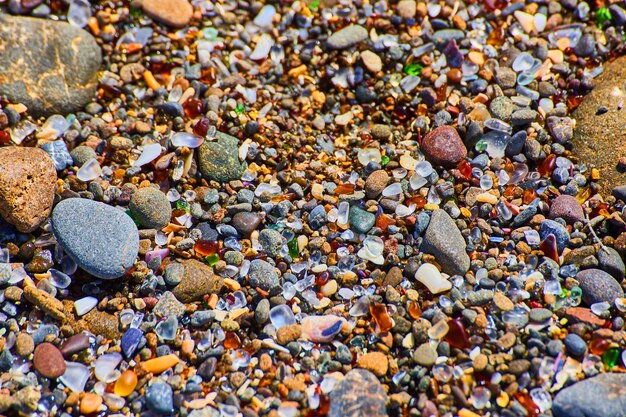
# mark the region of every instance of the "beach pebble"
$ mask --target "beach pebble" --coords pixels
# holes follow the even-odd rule
[[[579,272],[576,276],[582,290],[582,300],[589,305],[605,301],[613,305],[615,298],[624,297],[624,291],[615,278],[606,272],[599,269],[588,269]]]
[[[146,14],[160,23],[176,28],[186,26],[189,22],[193,13],[193,6],[186,0],[141,0],[141,6]]]
[[[349,25],[334,33],[327,39],[328,48],[340,50],[348,48],[368,39],[368,32],[363,26],[357,25]]]
[[[167,225],[170,219],[172,210],[171,205],[165,194],[158,189],[153,187],[145,187],[136,191],[131,198],[129,205],[131,212],[141,225],[147,228],[161,229]]]
[[[328,414],[329,417],[357,417],[361,416],[376,417],[385,417],[388,415],[386,409],[387,395],[383,387],[376,376],[370,371],[363,369],[354,369],[345,374],[345,377],[336,385],[330,393],[330,408]]]
[[[214,274],[213,269],[209,266],[195,259],[192,259],[181,262],[184,268],[184,271],[180,282],[172,291],[173,294],[180,302],[187,303],[200,300],[205,295],[219,292],[223,285],[223,279],[219,276]]]
[[[66,369],[65,361],[59,349],[50,343],[40,343],[35,349],[33,359],[33,363],[36,370],[43,376],[47,378],[54,379],[59,377],[65,373]]]
[[[424,252],[433,255],[441,266],[443,271],[451,275],[462,275],[469,270],[470,260],[466,252],[466,243],[458,228],[450,216],[443,209],[437,209],[432,214],[431,219],[425,234],[421,249]]]
[[[576,199],[577,198],[567,195],[560,195],[553,200],[550,207],[549,217],[550,219],[563,218],[568,223],[573,223],[577,221],[583,221],[584,215],[581,205]]]
[[[27,233],[35,230],[47,220],[52,207],[57,178],[55,166],[47,153],[40,149],[27,147],[2,147],[0,151],[0,215],[8,222],[14,225],[19,231]]]
[[[120,210],[106,204],[85,199],[72,198],[61,201],[54,209],[52,215],[53,232],[58,242],[66,253],[85,271],[99,278],[106,279],[118,278],[133,266],[139,249],[139,237],[137,227],[130,217]]]
[[[445,125],[436,128],[430,132],[422,139],[421,148],[427,160],[434,165],[438,165],[446,167],[452,167],[456,165],[467,156],[467,150],[457,131],[454,127]]]

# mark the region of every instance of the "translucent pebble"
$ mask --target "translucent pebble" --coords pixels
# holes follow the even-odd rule
[[[296,324],[296,319],[290,307],[286,305],[277,305],[271,309],[269,314],[270,320],[275,329],[277,330],[284,326]]]
[[[71,257],[67,256],[63,256],[60,261],[62,272],[68,275],[71,275],[75,273],[78,267],[76,263]]]
[[[364,148],[358,150],[357,157],[360,163],[364,166],[371,162],[380,163],[382,159],[382,156],[380,150],[375,148]]]
[[[350,309],[349,312],[350,316],[355,317],[360,317],[369,314],[370,310],[370,300],[368,296],[361,296]]]
[[[453,376],[452,367],[446,364],[438,364],[433,367],[431,371],[435,379],[440,382],[445,383],[449,382]]]
[[[79,393],[83,391],[88,380],[90,375],[90,371],[89,367],[80,363],[74,362],[66,362],[66,371],[59,379],[64,385],[72,391]]]
[[[511,140],[511,136],[506,132],[495,130],[484,135],[476,144],[476,150],[480,152],[485,151],[492,158],[500,158],[504,157],[505,151],[507,146]],[[496,119],[488,119],[491,120],[498,120]]]
[[[517,55],[511,67],[515,72],[521,72],[529,70],[533,66],[534,60],[533,56],[526,52],[522,52]]]
[[[262,194],[267,193],[272,196],[277,196],[281,194],[282,193],[282,189],[280,185],[272,185],[268,183],[262,183],[256,188],[255,192],[255,196],[260,197]]]
[[[253,23],[258,26],[265,28],[272,26],[272,21],[276,13],[275,7],[271,5],[264,5],[259,12],[255,18],[254,17]]]
[[[180,200],[180,195],[178,191],[174,188],[170,188],[167,193],[166,196],[170,202],[175,202],[179,200]]]
[[[93,180],[97,178],[102,174],[102,170],[98,162],[95,158],[93,158],[83,164],[76,174],[77,178],[84,182]]]
[[[501,169],[498,175],[498,184],[499,186],[503,186],[507,184],[509,182],[510,178],[510,177],[506,171]]]
[[[36,136],[40,139],[54,140],[63,134],[68,129],[69,125],[67,119],[61,115],[56,114],[49,117],[39,130]]]
[[[407,153],[408,154],[403,154],[400,158],[400,166],[405,169],[410,170],[408,169],[413,170],[418,161],[414,159],[411,155]]]
[[[409,205],[411,206],[407,206],[403,204],[398,204],[395,210],[395,214],[400,217],[406,217],[414,213],[416,209],[416,205],[414,204]]]
[[[447,335],[449,331],[449,327],[446,320],[440,320],[434,325],[428,329],[427,333],[429,338],[435,340],[441,340]]]
[[[499,215],[505,220],[510,220],[513,216],[511,211],[507,205],[501,200],[496,203],[496,211],[497,209]]]
[[[425,161],[420,161],[416,163],[415,168],[415,173],[425,178],[426,178],[432,174],[433,170],[432,166],[430,162],[423,160]]]
[[[499,119],[494,118],[490,118],[490,119],[485,120],[484,125],[485,127],[493,130],[502,132],[510,134],[512,132],[512,128],[510,125],[503,121]]]
[[[606,312],[611,308],[611,304],[605,301],[601,302],[600,302],[592,304],[590,306],[591,311],[595,314],[599,316]]]
[[[542,13],[538,13],[534,15],[534,25],[537,32],[541,32],[545,29],[547,22],[547,16]],[[583,2],[578,4],[587,4]]]
[[[329,342],[339,333],[346,322],[346,320],[342,317],[331,315],[325,315],[323,316],[308,316],[302,319],[301,326],[302,324],[302,336],[311,341],[317,343],[325,343]]]
[[[561,294],[562,290],[561,286],[559,281],[555,279],[550,279],[545,281],[543,289],[544,294],[558,295]]]
[[[171,316],[166,319],[160,322],[155,326],[155,331],[158,336],[162,339],[167,341],[168,340],[173,340],[176,338],[176,334],[179,326],[177,318],[175,316]]]
[[[151,162],[161,155],[161,145],[157,143],[153,143],[144,146],[142,152],[140,156],[133,164],[133,166],[138,167],[142,166]]]
[[[493,184],[493,178],[491,175],[487,174],[483,174],[480,178],[480,187],[484,190],[489,190],[492,188]]]
[[[79,299],[75,301],[74,305],[76,313],[79,316],[85,315],[94,308],[95,308],[98,303],[98,299],[92,296],[88,296]]]
[[[8,248],[0,248],[0,263],[8,263],[10,259],[10,252]]]
[[[24,139],[29,135],[35,131],[38,126],[28,120],[24,119],[17,123],[17,125],[11,129],[11,140],[16,144],[21,144]]]
[[[441,198],[437,192],[435,187],[431,186],[427,195],[427,202],[430,204],[437,204],[437,205],[441,203]]]
[[[350,204],[345,201],[343,201],[339,203],[337,217],[337,223],[342,224],[347,224],[348,220]]]
[[[549,41],[555,46],[559,46],[558,45],[559,40],[563,39],[567,39],[568,43],[567,46],[573,48],[577,45],[579,41],[582,36],[582,25],[578,24],[564,26],[550,32],[548,36]]]
[[[348,300],[353,298],[354,296],[354,291],[348,288],[341,288],[337,293],[339,296],[345,300]]]
[[[422,187],[426,185],[428,183],[427,179],[420,175],[416,173],[414,173],[409,180],[410,185],[413,190],[417,190]]]
[[[530,390],[529,394],[534,403],[539,407],[541,412],[544,413],[552,408],[552,399],[551,395],[542,388],[535,388]]]
[[[65,289],[70,285],[71,281],[70,277],[64,273],[55,269],[49,269],[50,277],[50,282],[56,287],[61,289]]]
[[[252,54],[248,57],[252,60],[261,60],[267,58],[271,49],[274,44],[273,38],[268,34],[263,34],[259,39]]]
[[[615,301],[615,307],[621,312],[626,312],[626,298],[616,298]]]
[[[405,178],[407,174],[407,170],[405,168],[399,167],[401,168],[397,168],[392,171],[392,176],[396,179],[401,179]]]
[[[488,406],[491,398],[491,393],[488,388],[479,386],[473,389],[470,397],[470,401],[476,409],[480,410]]]
[[[168,240],[168,236],[164,233],[161,231],[157,231],[155,238],[155,243],[160,246],[162,246],[166,244]]]
[[[535,246],[539,245],[540,241],[541,241],[539,233],[535,230],[527,230],[525,231],[524,232],[525,238],[527,242],[530,246]]]
[[[436,294],[450,290],[452,287],[452,283],[443,277],[435,265],[428,263],[423,263],[418,269],[415,274],[415,279],[426,286],[431,293]]]
[[[178,147],[198,148],[204,141],[204,138],[194,134],[186,132],[177,132],[171,137],[170,141],[173,146]]]
[[[10,284],[16,284],[24,280],[28,275],[23,267],[21,267],[14,269],[11,273],[11,277],[8,282]]]
[[[102,355],[95,361],[94,366],[94,374],[98,380],[106,383],[113,382],[119,376],[119,372],[116,372],[116,368],[122,360],[122,355],[119,353],[107,353]]]
[[[131,324],[133,319],[134,319],[135,313],[132,309],[125,309],[120,312],[119,319],[120,323],[123,327],[127,327]]]
[[[87,0],[72,0],[69,7],[67,14],[67,18],[69,23],[73,26],[81,28],[87,25],[88,21],[91,16],[91,6]]]
[[[239,349],[232,352],[231,353],[232,367],[236,372],[239,368],[243,368],[247,367],[250,363],[251,357],[247,351]]]
[[[383,188],[382,195],[385,197],[390,197],[399,195],[403,193],[402,187],[400,183],[392,183],[384,189]]]
[[[525,325],[528,321],[528,312],[523,307],[517,306],[513,310],[502,313],[502,321],[505,323],[514,325],[517,327],[521,327]]]

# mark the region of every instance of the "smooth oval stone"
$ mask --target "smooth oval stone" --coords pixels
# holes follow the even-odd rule
[[[35,348],[33,359],[34,367],[41,375],[47,378],[57,378],[64,374],[66,369],[65,361],[59,349],[50,343],[42,343]]]
[[[133,266],[139,250],[139,236],[137,227],[131,218],[122,211],[103,203],[85,199],[71,198],[60,202],[54,209],[52,215],[52,222],[53,232],[58,242],[66,253],[84,270],[94,276],[104,279],[111,279],[120,277]]]

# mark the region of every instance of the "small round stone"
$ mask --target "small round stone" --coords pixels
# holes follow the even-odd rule
[[[17,335],[15,342],[15,352],[18,356],[22,357],[26,357],[31,354],[34,350],[34,342],[32,337],[28,333],[22,332]]]
[[[279,278],[273,266],[264,260],[256,259],[251,262],[249,272],[249,278],[250,284],[253,288],[258,287],[265,291],[268,291],[277,286],[280,285]]]
[[[251,232],[257,229],[261,222],[261,219],[258,214],[250,212],[239,212],[234,215],[232,221],[232,225],[240,234],[244,236],[248,236]]]
[[[376,170],[369,175],[365,183],[365,190],[367,197],[371,199],[379,196],[387,185],[389,180],[389,176],[385,170]]]
[[[158,189],[153,187],[145,187],[136,191],[131,198],[129,205],[131,212],[139,222],[143,226],[147,228],[162,229],[169,223],[172,211],[170,203],[165,194]]]
[[[36,370],[44,377],[52,379],[62,376],[66,370],[66,366],[62,353],[53,344],[45,342],[37,346],[34,352],[33,363]]]
[[[580,204],[575,197],[568,195],[560,195],[553,200],[550,207],[549,218],[552,219],[560,218],[564,219],[567,223],[571,224],[577,221],[583,221],[584,215],[582,208]]]
[[[564,342],[565,346],[567,350],[572,356],[577,357],[581,357],[585,354],[587,350],[587,346],[585,342],[581,337],[574,333],[570,333],[565,337]]]
[[[451,126],[444,125],[436,128],[430,132],[422,139],[421,148],[427,160],[434,165],[438,165],[446,167],[454,167],[467,156],[467,150],[456,129]]]
[[[173,391],[170,385],[161,381],[157,381],[148,386],[145,393],[146,403],[150,409],[159,414],[164,415],[172,413],[174,408],[173,399]]]
[[[71,151],[70,154],[72,158],[73,162],[75,166],[80,167],[88,161],[92,159],[97,158],[97,154],[91,147],[87,146],[78,146]]]

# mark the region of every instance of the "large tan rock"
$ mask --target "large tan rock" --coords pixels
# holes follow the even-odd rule
[[[594,81],[594,89],[582,101],[580,105],[572,115],[576,120],[573,140],[573,151],[582,163],[593,165],[600,170],[601,176],[600,184],[605,195],[609,195],[613,187],[626,184],[626,174],[617,171],[617,164],[620,157],[626,156],[626,109],[620,109],[620,104],[624,105],[626,101],[626,88],[624,84],[626,77],[626,57],[620,57],[614,61],[606,64],[603,72]],[[598,114],[598,109],[604,106],[608,111],[602,114]]]
[[[0,151],[0,215],[8,222],[12,224],[20,231],[26,233],[34,231],[48,219],[52,207],[57,177],[53,162],[46,152],[38,148],[18,147],[2,147]]]
[[[193,6],[186,0],[142,0],[142,7],[145,13],[156,21],[175,28],[187,26],[193,14]]]

